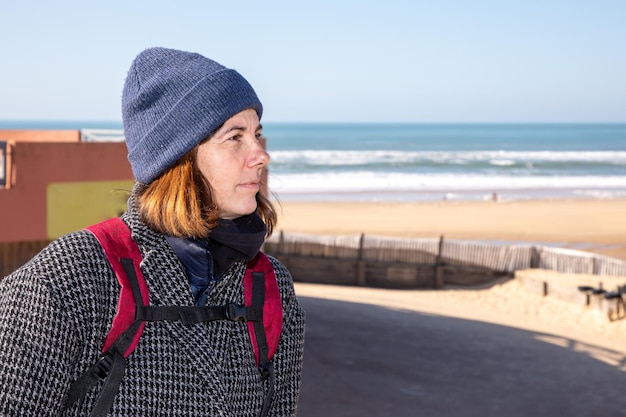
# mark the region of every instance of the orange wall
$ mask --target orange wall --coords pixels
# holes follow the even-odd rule
[[[47,200],[47,185],[54,182],[132,180],[133,176],[127,158],[127,150],[124,142],[88,143],[67,141],[51,142],[16,141],[10,144],[10,172],[7,181],[11,181],[10,188],[0,189],[0,242],[39,241],[47,239]],[[68,137],[72,135],[56,136],[56,132],[48,137]],[[4,139],[0,130],[0,140]]]
[[[32,142],[78,142],[80,139],[80,131],[76,130],[0,130],[0,141],[17,141],[21,142],[25,141]]]

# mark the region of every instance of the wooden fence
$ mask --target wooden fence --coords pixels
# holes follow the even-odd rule
[[[0,279],[9,274],[16,269],[24,264],[34,256],[50,242],[47,241],[36,241],[32,242],[22,242],[0,243]]]
[[[264,251],[282,260],[290,270],[295,281],[402,288],[439,288],[445,285],[474,285],[486,283],[503,276],[512,276],[516,270],[538,268],[570,273],[626,276],[626,262],[604,256],[578,251],[534,245],[496,245],[478,242],[448,240],[443,238],[415,238],[411,239],[361,235],[347,236],[316,236],[281,232],[271,237],[265,244]]]

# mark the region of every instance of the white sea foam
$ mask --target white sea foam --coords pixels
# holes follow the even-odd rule
[[[427,174],[418,174],[383,172],[355,171],[351,172],[333,172],[298,174],[270,174],[270,188],[276,193],[305,193],[310,192],[321,193],[401,191],[426,192],[438,191],[449,192],[519,190],[541,189],[546,190],[573,190],[586,191],[619,189],[626,190],[626,176],[524,176],[478,175]]]
[[[492,165],[501,166],[511,166],[516,164],[516,161],[512,160],[506,160],[499,159],[501,160],[491,160],[488,162]]]
[[[417,151],[353,150],[310,150],[288,151],[284,150],[271,152],[273,164],[291,164],[320,165],[359,165],[375,163],[394,163],[425,161],[462,164],[473,161],[491,161],[496,165],[500,161],[507,164],[518,162],[548,161],[561,162],[601,162],[622,165],[626,165],[626,151]]]

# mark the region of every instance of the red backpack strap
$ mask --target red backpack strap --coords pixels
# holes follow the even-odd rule
[[[136,300],[140,300],[145,307],[149,302],[148,288],[140,268],[140,263],[142,258],[139,248],[131,236],[131,231],[121,218],[113,218],[86,228],[94,234],[103,248],[109,262],[119,282],[121,289],[118,304],[117,312],[113,320],[111,328],[103,343],[102,352],[106,352],[135,321],[137,304]],[[141,321],[139,326],[128,346],[120,352],[125,358],[129,356],[138,344],[145,323]]]
[[[260,252],[248,263],[244,278],[244,305],[258,307],[262,306],[263,314],[263,321],[248,321],[249,332],[257,363],[260,367],[265,361],[270,361],[277,349],[282,329],[282,302],[273,267],[267,256],[263,252]],[[265,339],[266,346],[260,346],[259,338]]]
[[[102,349],[102,355],[98,361],[75,381],[70,387],[64,410],[68,408],[79,399],[84,397],[87,391],[100,380],[105,381],[101,392],[89,417],[106,416],[112,405],[125,371],[126,358],[130,355],[137,345],[145,325],[144,322],[135,318],[138,305],[147,306],[149,302],[148,289],[140,268],[141,254],[137,244],[133,241],[130,230],[121,218],[114,218],[86,228],[96,237],[101,245],[121,287],[116,314],[113,319],[112,325],[104,341]]]
[[[277,349],[282,329],[282,302],[273,266],[267,256],[260,251],[248,264],[244,277],[244,304],[262,312],[262,320],[248,321],[247,323],[250,337],[257,363],[264,379],[269,378],[269,387],[259,417],[267,416],[273,396],[276,383],[275,371],[271,360]]]

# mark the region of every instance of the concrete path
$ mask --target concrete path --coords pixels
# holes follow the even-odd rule
[[[307,312],[307,328],[302,391],[298,416],[303,417],[360,417],[364,416],[477,417],[495,416],[512,417],[539,417],[626,416],[626,372],[590,357],[589,353],[578,352],[572,346],[560,346],[540,340],[547,335],[487,323],[377,306],[301,296],[301,302]]]

